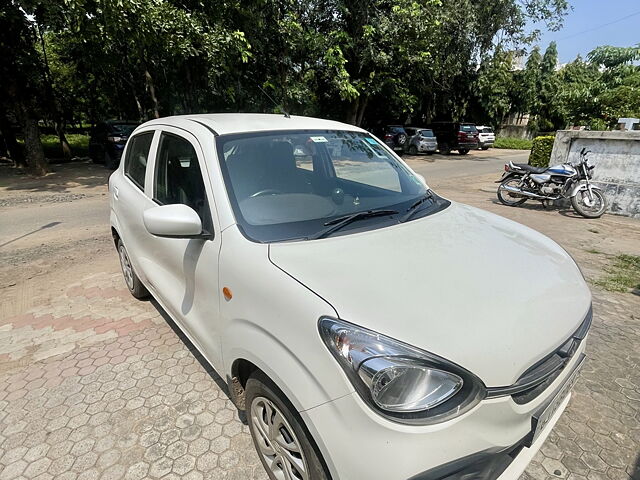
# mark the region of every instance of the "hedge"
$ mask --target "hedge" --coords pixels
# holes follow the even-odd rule
[[[528,162],[530,166],[541,167],[548,167],[549,165],[551,155],[555,138],[554,136],[540,136],[535,138],[532,143],[532,147]]]

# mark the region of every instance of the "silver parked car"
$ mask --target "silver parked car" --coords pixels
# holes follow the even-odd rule
[[[433,131],[433,130],[425,128],[405,127],[405,130],[409,137],[408,141],[405,144],[405,151],[412,155],[416,155],[419,153],[425,153],[429,155],[433,154],[437,149],[437,139]]]

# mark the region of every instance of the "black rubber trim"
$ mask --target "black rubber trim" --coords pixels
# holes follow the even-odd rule
[[[505,449],[490,449],[475,453],[465,457],[447,463],[410,477],[409,480],[496,480],[509,466],[521,451],[529,435],[528,435],[515,444]]]
[[[570,361],[588,332],[592,322],[593,312],[591,305],[584,319],[578,328],[560,347],[525,371],[514,385],[502,387],[491,387],[487,389],[487,398],[492,398],[510,395],[515,396],[522,394],[521,398],[514,397],[515,403],[524,404],[533,399],[548,387]]]
[[[214,134],[214,136],[219,136],[219,134],[212,128],[208,125],[203,122],[200,121],[192,118],[189,118],[190,121],[194,122],[203,126],[208,130]]]

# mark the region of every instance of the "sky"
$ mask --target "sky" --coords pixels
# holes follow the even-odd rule
[[[543,53],[551,41],[556,41],[559,54],[559,60],[561,64],[572,61],[579,53],[584,58],[594,48],[601,45],[624,46],[632,46],[640,43],[640,0],[568,0],[573,8],[565,18],[563,28],[556,32],[548,32],[543,26],[537,26],[542,34],[538,42]]]

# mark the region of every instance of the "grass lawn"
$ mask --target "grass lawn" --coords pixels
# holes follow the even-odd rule
[[[88,150],[89,136],[81,134],[67,134],[66,137],[71,148],[73,157],[82,157],[88,155]],[[62,149],[58,137],[55,135],[41,135],[41,141],[43,145],[45,156],[50,159],[57,159],[63,157]]]
[[[598,285],[609,291],[622,292],[626,292],[632,289],[640,289],[640,256],[621,254],[613,258],[613,262],[610,266],[605,268],[606,275],[595,282]]]
[[[531,150],[532,145],[532,141],[527,139],[516,138],[510,137],[497,137],[493,146],[495,148],[511,149],[524,150]]]

